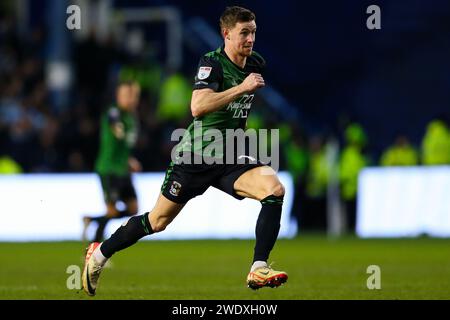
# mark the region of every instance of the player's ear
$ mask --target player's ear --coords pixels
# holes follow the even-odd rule
[[[223,27],[222,32],[224,39],[230,40],[230,36],[229,33],[230,33],[228,28],[224,28]]]

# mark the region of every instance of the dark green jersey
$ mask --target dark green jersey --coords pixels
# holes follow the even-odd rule
[[[208,140],[203,137],[203,133],[207,130],[212,129],[216,129],[220,131],[223,138],[227,129],[245,129],[247,118],[249,114],[254,96],[254,94],[245,94],[214,112],[196,118],[187,129],[187,131],[182,140],[178,145],[177,152],[184,151],[189,151],[201,154],[204,150],[215,139]],[[251,56],[247,58],[245,67],[241,68],[232,62],[226,54],[223,46],[216,50],[205,54],[200,60],[197,73],[195,79],[194,90],[199,89],[209,88],[217,92],[221,92],[229,89],[242,83],[250,73],[262,73],[265,63],[264,59],[257,53],[253,52]],[[196,135],[194,131],[197,126],[199,134]]]
[[[123,176],[129,174],[128,160],[131,154],[131,150],[135,144],[137,137],[137,124],[134,115],[115,106],[111,106],[108,110],[101,115],[100,140],[100,150],[97,159],[95,169],[100,175],[114,175]]]

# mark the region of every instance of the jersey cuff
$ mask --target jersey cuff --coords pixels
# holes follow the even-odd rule
[[[214,90],[212,91],[217,91],[219,87],[219,85],[217,82],[211,83],[210,83],[203,81],[200,80],[194,83],[193,90],[203,89],[208,88]]]

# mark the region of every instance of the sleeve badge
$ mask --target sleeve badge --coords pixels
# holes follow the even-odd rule
[[[209,67],[203,66],[201,67],[200,67],[198,72],[197,77],[199,80],[203,80],[208,78],[211,72],[212,68],[213,67]]]

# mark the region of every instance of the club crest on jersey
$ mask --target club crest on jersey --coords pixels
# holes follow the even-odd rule
[[[174,180],[170,188],[169,193],[174,196],[178,196],[182,186],[179,182],[175,181]]]
[[[209,67],[203,66],[199,68],[198,74],[197,76],[199,80],[203,80],[209,77],[210,73],[211,73],[212,67]]]

